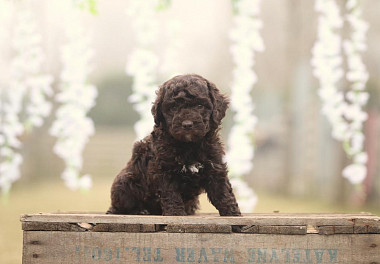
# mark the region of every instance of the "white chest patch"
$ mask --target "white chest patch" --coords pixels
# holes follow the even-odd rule
[[[202,169],[204,166],[202,164],[198,163],[193,163],[195,164],[187,165],[183,165],[182,169],[181,170],[182,173],[187,173],[185,172],[189,171],[194,174],[194,173],[198,173],[200,169]]]

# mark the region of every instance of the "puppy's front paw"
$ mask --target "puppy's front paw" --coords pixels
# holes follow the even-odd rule
[[[106,214],[115,214],[115,210],[116,211],[113,207],[111,207],[107,210]]]

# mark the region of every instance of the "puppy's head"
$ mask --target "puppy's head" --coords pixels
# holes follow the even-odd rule
[[[228,106],[228,99],[218,91],[215,85],[202,77],[198,75],[181,75],[173,78],[161,85],[157,93],[157,98],[153,105],[152,110],[156,126],[166,130],[177,140],[185,142],[196,142],[201,140],[208,132],[216,130],[219,126]]]

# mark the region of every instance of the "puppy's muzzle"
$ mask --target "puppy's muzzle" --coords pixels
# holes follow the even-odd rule
[[[192,121],[188,120],[184,120],[182,123],[182,128],[187,129],[192,129],[194,124],[193,123]]]

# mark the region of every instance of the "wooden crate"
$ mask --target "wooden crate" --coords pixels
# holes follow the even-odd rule
[[[41,213],[21,216],[22,228],[24,233],[23,250],[23,263],[182,263],[342,263],[349,264],[366,263],[371,264],[380,263],[380,217],[368,213],[356,214],[250,214],[243,217],[222,217],[215,215],[204,215],[181,217],[147,216],[64,213],[47,214]],[[238,226],[242,230],[238,233],[234,232]]]

